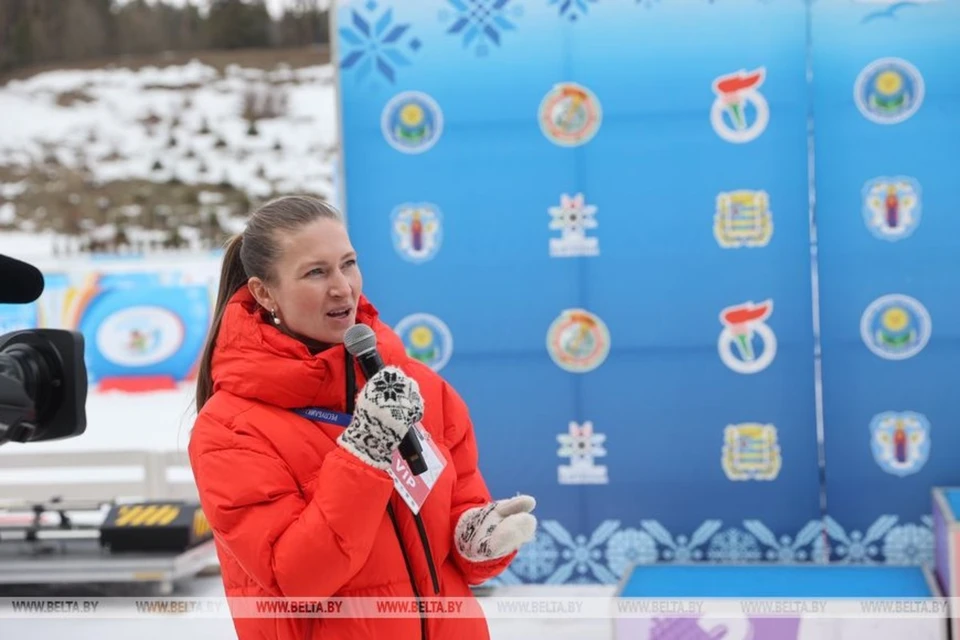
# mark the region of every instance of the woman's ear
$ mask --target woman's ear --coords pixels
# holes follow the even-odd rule
[[[247,285],[252,295],[262,307],[268,311],[273,312],[277,311],[277,305],[264,282],[260,279],[256,277],[251,277],[248,281]]]

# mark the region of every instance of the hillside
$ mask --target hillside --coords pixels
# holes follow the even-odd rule
[[[242,226],[244,215],[258,202],[283,193],[302,192],[332,199],[337,140],[333,71],[323,50],[301,49],[209,53],[122,60],[96,67],[49,70],[22,74],[0,88],[0,251],[15,240],[20,253],[71,255],[79,253],[199,250],[215,247]],[[29,246],[19,242],[29,234]]]

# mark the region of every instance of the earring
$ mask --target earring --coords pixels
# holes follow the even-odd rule
[[[276,312],[275,310],[271,310],[271,314],[273,322],[276,326],[280,324],[280,320],[278,316],[277,317]]]

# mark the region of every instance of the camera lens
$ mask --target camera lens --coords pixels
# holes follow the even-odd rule
[[[59,387],[59,381],[54,374],[54,368],[42,352],[28,344],[16,343],[0,351],[0,373],[17,381],[31,400],[36,411],[35,421],[44,421],[50,412],[55,410],[56,406],[55,398]]]

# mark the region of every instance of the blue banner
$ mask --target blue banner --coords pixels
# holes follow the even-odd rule
[[[955,62],[960,56],[960,4],[948,1],[814,3],[812,11],[817,223],[819,246],[819,284],[823,356],[823,391],[827,527],[834,561],[906,563],[933,557],[930,487],[957,484],[960,476],[955,454],[960,448],[960,406],[956,401],[955,374],[960,348],[960,301],[957,280],[960,275],[960,218],[956,214],[956,151],[960,146],[960,79]]]
[[[411,354],[428,363],[454,384],[471,407],[481,451],[481,467],[495,497],[527,492],[537,497],[541,529],[499,582],[616,582],[630,562],[775,560],[804,561],[823,551],[815,393],[808,156],[807,9],[803,2],[515,0],[366,0],[340,3],[335,22],[343,151],[343,193],[353,241],[361,257],[366,292],[404,339]]]

